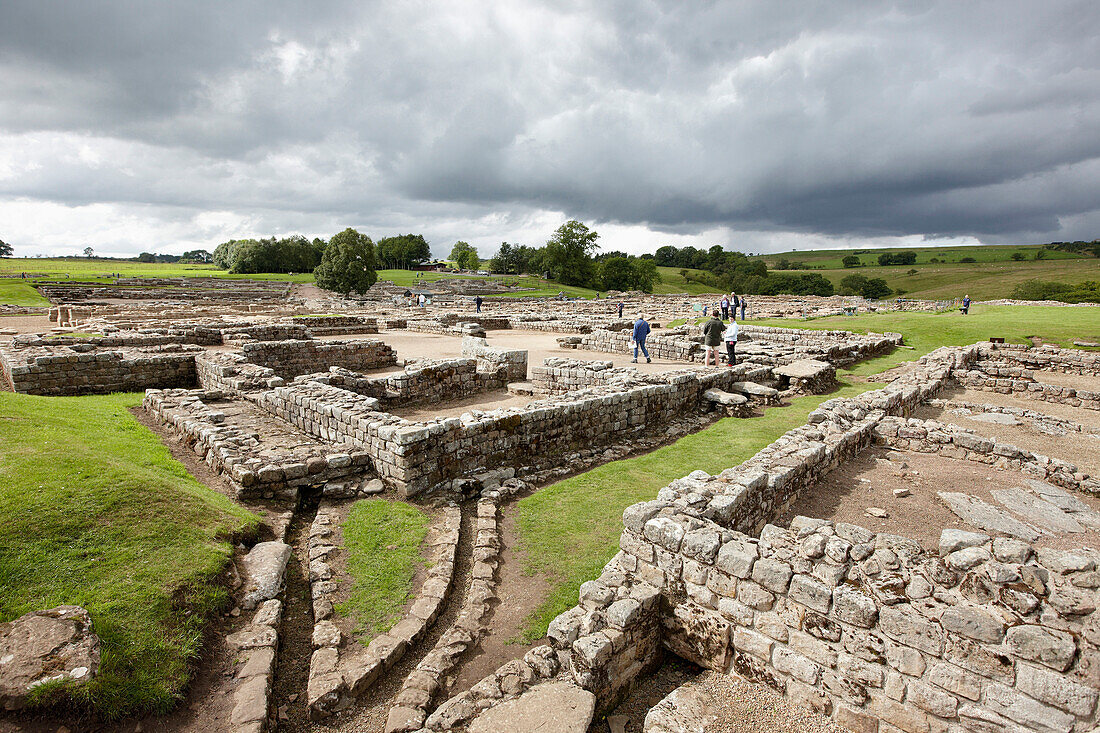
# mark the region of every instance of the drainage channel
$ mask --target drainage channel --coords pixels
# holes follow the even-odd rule
[[[281,733],[301,733],[314,730],[306,703],[306,693],[312,650],[312,635],[314,623],[311,591],[308,574],[308,545],[310,528],[317,512],[320,495],[304,497],[288,528],[286,541],[292,548],[293,552],[287,566],[284,611],[272,696],[271,710],[276,719],[273,728]]]
[[[443,611],[422,639],[388,670],[360,697],[352,708],[309,728],[285,730],[338,731],[353,731],[357,733],[384,733],[388,714],[407,677],[434,646],[444,632],[451,628],[463,606],[470,582],[473,562],[473,548],[477,518],[473,502],[465,502],[462,507],[462,517],[452,587]]]

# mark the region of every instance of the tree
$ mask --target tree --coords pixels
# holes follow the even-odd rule
[[[204,249],[198,249],[185,252],[181,255],[180,260],[183,261],[207,264],[212,261],[212,257],[211,253]]]
[[[156,255],[152,253],[146,252],[142,252],[137,256],[137,261],[143,263],[152,263],[156,262]]]
[[[85,258],[92,258],[94,255],[94,251],[92,247],[89,246],[84,248],[83,253]]]
[[[593,280],[593,267],[592,254],[598,247],[596,241],[600,235],[579,221],[570,220],[559,227],[547,243],[545,250],[546,260],[553,279],[568,285],[585,285]]]
[[[388,267],[408,269],[431,259],[431,253],[430,246],[422,235],[416,234],[405,234],[379,239],[376,245],[376,255],[379,262]]]
[[[1016,251],[1011,256],[1012,261],[1022,261],[1026,259],[1026,254],[1022,252]]]
[[[842,258],[842,263],[844,268],[852,268],[859,267],[861,263],[860,257],[853,255],[849,255]]]
[[[12,245],[11,245],[0,240],[0,257],[12,257],[14,251]]]
[[[893,294],[893,290],[889,287],[884,279],[878,278],[873,278],[866,282],[860,291],[860,293],[864,298],[874,300],[888,297]]]
[[[459,269],[470,270],[476,270],[480,264],[480,257],[476,249],[471,245],[464,241],[458,241],[452,248],[449,259],[454,262]]]
[[[319,287],[346,295],[352,292],[365,293],[377,281],[375,249],[371,239],[349,227],[333,237],[326,248],[319,264],[314,271],[315,282]]]

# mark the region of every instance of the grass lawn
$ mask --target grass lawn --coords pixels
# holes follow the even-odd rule
[[[911,251],[917,254],[916,265],[927,264],[934,258],[946,263],[958,263],[961,258],[973,258],[978,263],[1001,262],[1015,262],[1011,257],[1017,253],[1023,254],[1027,261],[1034,261],[1036,252],[1043,249],[1042,245],[983,245],[891,248],[848,250],[804,250],[758,256],[771,267],[783,258],[793,262],[803,262],[812,267],[822,266],[828,269],[839,269],[843,267],[842,258],[849,255],[859,256],[862,266],[876,265],[879,254]],[[1094,259],[1090,255],[1046,249],[1043,256],[1046,261],[1062,259]]]
[[[37,306],[48,307],[51,303],[31,286],[20,280],[14,280],[4,277],[0,282],[0,304],[20,306]]]
[[[151,432],[139,425],[126,409],[141,403],[141,393],[78,397],[38,397],[0,392],[0,607],[0,621],[9,621],[29,611],[73,603],[88,608],[102,643],[102,664],[98,676],[86,687],[77,689],[78,697],[109,718],[142,710],[165,711],[176,702],[190,676],[189,666],[199,653],[205,621],[229,599],[217,579],[231,554],[230,536],[253,530],[259,519],[193,479]]]
[[[352,579],[350,598],[337,606],[340,613],[356,620],[356,636],[364,645],[377,634],[388,630],[401,618],[404,605],[409,597],[411,583],[418,569],[427,563],[419,552],[429,526],[429,517],[416,506],[404,502],[375,499],[356,501],[342,527],[345,547],[348,553],[347,569]]]
[[[762,417],[748,419],[724,418],[707,428],[643,456],[612,462],[545,488],[517,502],[518,526],[526,573],[547,575],[553,588],[547,600],[529,616],[523,638],[529,642],[544,636],[551,619],[576,604],[580,584],[596,577],[618,550],[622,512],[627,506],[654,498],[659,490],[673,480],[700,468],[714,474],[743,462],[784,433],[804,423],[808,414],[826,399],[851,396],[882,385],[841,381],[841,387],[830,394],[795,398],[789,406],[768,408]]]

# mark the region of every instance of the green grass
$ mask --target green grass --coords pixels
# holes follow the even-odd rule
[[[933,258],[949,263],[958,263],[961,258],[974,258],[978,263],[1009,262],[1016,264],[1012,257],[1016,253],[1021,253],[1030,261],[1034,261],[1035,253],[1043,249],[1042,245],[1027,245],[985,245],[913,247],[848,250],[833,249],[796,251],[758,256],[770,266],[784,259],[794,262],[803,262],[813,267],[822,266],[828,269],[839,269],[843,267],[842,258],[857,252],[863,266],[876,265],[879,254],[911,251],[917,254],[917,264],[929,264]],[[1095,259],[1089,255],[1053,250],[1045,250],[1044,259],[1048,261],[1063,259]],[[911,266],[900,266],[904,270]]]
[[[528,643],[544,636],[550,620],[576,604],[580,584],[596,577],[618,550],[622,512],[629,505],[655,498],[658,491],[673,480],[699,469],[715,474],[744,461],[784,433],[804,423],[808,414],[825,399],[852,396],[881,385],[842,381],[839,389],[830,394],[794,398],[789,406],[768,408],[761,417],[747,419],[725,418],[703,430],[643,456],[612,462],[545,488],[517,502],[517,525],[526,573],[546,575],[552,584],[548,598],[528,617],[523,637]]]
[[[29,278],[57,280],[80,280],[108,282],[115,272],[124,277],[168,278],[181,277],[205,277],[302,282],[313,282],[312,273],[285,274],[275,273],[245,274],[233,274],[210,265],[167,263],[145,263],[113,259],[57,258],[0,258],[0,274],[16,274],[26,272]]]
[[[803,263],[838,287],[842,279],[852,274],[884,279],[892,289],[905,291],[903,297],[927,299],[945,299],[960,298],[967,293],[975,300],[989,300],[1011,297],[1016,286],[1030,278],[1075,284],[1100,279],[1100,258],[1074,253],[1045,250],[1045,259],[1037,261],[1032,258],[1042,248],[1037,245],[995,245],[990,246],[883,249],[869,250],[859,255],[862,267],[843,269],[842,258],[855,251],[825,250],[794,252],[761,256],[771,270],[782,258]],[[883,267],[876,264],[879,253],[912,251],[917,254],[917,264]],[[1014,253],[1023,253],[1027,259],[1020,261],[1011,260]],[[975,263],[961,263],[963,257],[975,259]],[[940,263],[931,263],[931,259],[939,259]],[[786,272],[806,272],[799,269]]]
[[[258,518],[195,481],[151,432],[139,425],[126,409],[141,403],[141,393],[52,398],[0,393],[0,609],[0,621],[9,621],[29,611],[73,603],[88,608],[102,643],[102,663],[98,676],[87,686],[74,690],[74,696],[108,718],[139,711],[166,711],[180,698],[200,649],[205,621],[229,599],[218,578],[232,552],[229,537],[255,529]]]
[[[429,518],[422,510],[408,503],[375,499],[357,501],[342,526],[345,547],[348,553],[347,568],[352,584],[348,600],[337,605],[338,612],[354,619],[357,638],[365,645],[374,635],[389,630],[401,617],[417,569],[426,563],[419,550],[427,533]]]
[[[700,275],[704,274],[710,276],[706,271],[688,268],[666,267],[657,267],[662,279],[654,288],[654,294],[671,294],[675,293],[702,294],[722,292],[721,290],[696,282],[689,281],[680,274],[681,269],[687,269],[689,274]]]
[[[906,344],[915,347],[915,352],[897,351],[893,356],[902,360],[913,359],[938,347],[948,345],[963,345],[987,340],[991,337],[1003,337],[1010,342],[1026,343],[1035,335],[1048,342],[1070,347],[1075,339],[1100,340],[1100,307],[1016,306],[992,306],[972,305],[968,316],[953,310],[938,314],[919,312],[898,312],[826,317],[797,322],[788,319],[752,320],[751,324],[820,329],[843,329],[862,333],[891,331],[903,333]]]
[[[31,286],[20,280],[14,280],[4,277],[0,282],[0,304],[35,307],[48,307],[51,303]],[[5,261],[0,259],[0,263]]]

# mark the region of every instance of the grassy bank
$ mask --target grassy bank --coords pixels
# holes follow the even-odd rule
[[[419,552],[429,526],[429,517],[420,509],[405,502],[381,500],[362,500],[355,503],[342,526],[345,548],[348,554],[347,569],[352,579],[350,598],[338,606],[338,612],[354,619],[356,624],[355,633],[361,642],[368,643],[373,636],[388,630],[400,619],[417,569],[426,563]]]
[[[48,307],[51,303],[31,286],[20,280],[0,279],[0,304],[36,307]]]
[[[850,396],[881,386],[843,381],[839,389],[828,395],[795,398],[789,406],[767,409],[762,417],[746,419],[726,418],[693,435],[686,436],[675,443],[639,457],[612,462],[545,488],[518,502],[518,530],[526,573],[547,575],[553,587],[548,598],[530,615],[523,637],[530,642],[543,636],[552,618],[576,604],[580,584],[596,577],[617,551],[623,510],[632,504],[651,499],[672,480],[699,469],[714,473],[741,463],[787,431],[804,423],[808,414],[825,399]]]
[[[165,711],[175,703],[189,678],[189,664],[198,656],[205,620],[227,600],[226,591],[215,581],[232,552],[228,536],[250,529],[258,519],[193,479],[152,433],[138,424],[126,409],[141,403],[141,394],[46,398],[0,392],[0,545],[0,621],[9,621],[29,611],[73,603],[88,608],[102,643],[102,667],[94,681],[77,694],[106,717],[142,710]]]

